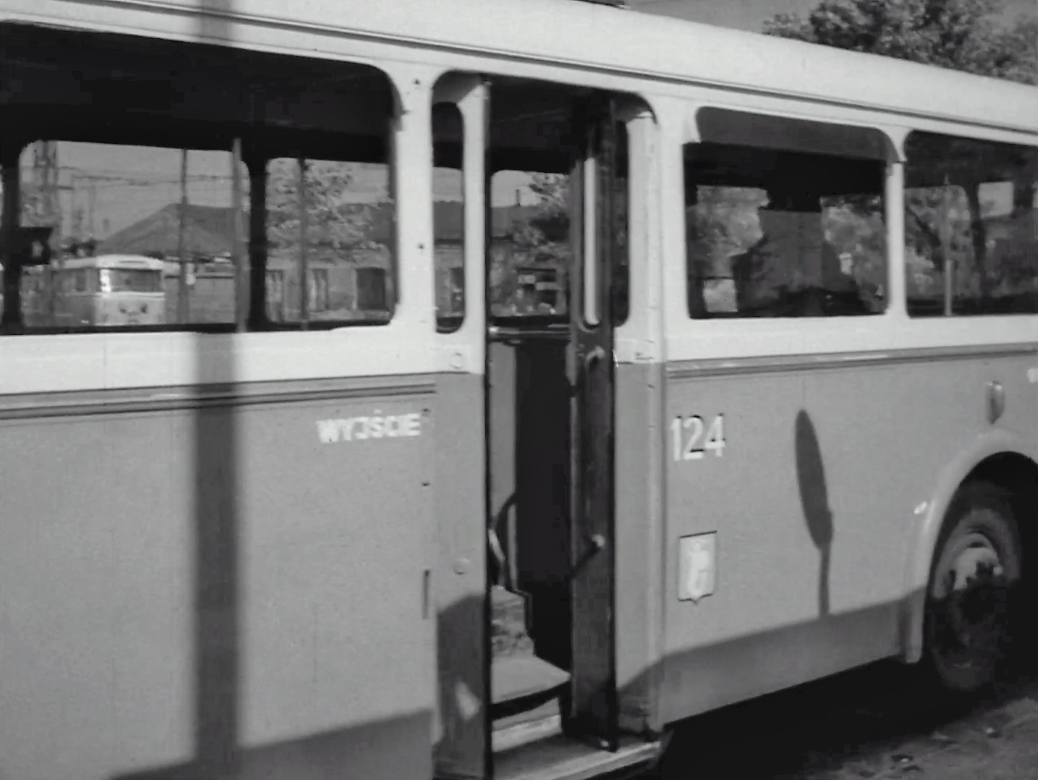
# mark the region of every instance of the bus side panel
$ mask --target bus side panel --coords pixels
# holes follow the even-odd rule
[[[660,728],[658,717],[659,651],[662,634],[660,582],[663,568],[661,494],[662,485],[660,437],[665,433],[659,430],[662,365],[622,364],[616,370],[615,455],[616,647],[617,679],[621,729],[639,734]]]
[[[903,594],[906,550],[921,516],[915,510],[928,499],[945,464],[986,429],[986,382],[998,378],[1006,385],[1007,413],[997,425],[1016,431],[1035,430],[1035,412],[1026,385],[1027,360],[1022,357],[883,364],[710,375],[682,366],[670,366],[667,389],[668,461],[665,601],[666,649],[664,707],[669,720],[798,683],[897,652],[896,607]],[[682,570],[682,554],[692,563]]]
[[[990,426],[986,418],[987,383],[996,378],[1006,387],[1007,407],[997,426],[1025,434],[1036,429],[1038,418],[1026,377],[1033,358],[1021,357],[967,357],[880,365],[707,376],[672,365],[667,390],[669,437],[664,710],[668,721],[807,680],[896,652],[895,608],[903,593],[906,551],[943,467]],[[707,447],[711,423],[723,413],[723,448]],[[704,433],[697,443],[690,440],[696,425],[682,422],[691,415],[702,416]],[[699,566],[680,567],[682,536],[687,556],[699,555]],[[712,575],[708,566],[710,545],[716,550]],[[708,575],[690,582],[702,569]]]
[[[423,778],[428,772],[435,664],[433,619],[428,571],[433,563],[433,454],[432,393],[400,396],[389,388],[338,400],[245,407],[241,410],[242,506],[242,634],[243,742],[247,748],[285,743],[285,757],[300,753],[296,740],[337,739],[342,753],[336,772],[376,777],[394,770]],[[374,723],[386,723],[381,740],[363,742],[352,732],[367,734]],[[396,753],[414,757],[416,748],[423,751],[422,764],[402,765]],[[294,779],[297,767],[280,759],[278,769]],[[329,420],[339,423],[340,438],[330,442]]]
[[[252,778],[429,777],[434,648],[423,573],[430,560],[432,448],[431,387],[392,387],[394,380],[376,389],[342,388],[343,398],[269,403],[4,422],[0,434],[4,526],[0,532],[0,589],[4,594],[3,678],[0,682],[0,776],[14,778],[168,778],[190,776]]]
[[[61,417],[0,420],[0,582],[2,625],[0,629],[0,777],[30,780],[98,779],[131,769],[190,761],[194,751],[194,520],[193,428],[182,412],[100,417],[73,413]]]

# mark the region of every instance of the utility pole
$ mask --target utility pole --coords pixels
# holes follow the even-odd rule
[[[309,261],[307,249],[308,229],[308,215],[306,189],[307,160],[301,156],[298,160],[298,197],[300,241],[300,287],[301,291],[300,312],[300,320],[304,329],[308,327],[309,315]]]
[[[53,227],[52,237],[56,239],[60,237],[61,221],[61,207],[59,199],[59,179],[57,144],[53,141],[38,141],[33,146],[33,182],[36,193],[34,200],[34,221],[41,226]]]
[[[88,199],[88,224],[89,236],[92,241],[96,241],[97,234],[96,233],[95,217],[96,201],[96,181],[92,176],[89,180]]]
[[[181,189],[181,197],[178,212],[178,282],[177,313],[178,323],[183,324],[187,322],[189,317],[186,251],[185,242],[185,221],[187,217],[188,202],[187,185],[188,149],[181,149],[180,183]]]
[[[71,176],[71,183],[68,189],[70,194],[69,201],[69,207],[71,214],[71,222],[70,227],[71,241],[77,248],[82,245],[85,239],[84,210],[81,204],[82,199],[79,196],[79,185],[83,178],[73,173]]]
[[[56,271],[60,270],[62,264],[61,207],[59,196],[59,175],[57,145],[56,141],[38,141],[33,146],[33,182],[35,189],[33,221],[35,225],[52,227],[50,244],[54,253],[52,257],[56,258],[56,268],[52,267],[44,272],[49,279],[48,289],[48,305],[52,323],[56,325],[56,317],[58,309],[58,288]]]
[[[956,271],[952,250],[952,241],[953,227],[951,223],[951,209],[954,204],[953,195],[953,189],[947,173],[944,178],[944,185],[941,190],[941,213],[939,227],[939,233],[942,249],[944,292],[944,316],[951,316],[954,312],[955,275]]]

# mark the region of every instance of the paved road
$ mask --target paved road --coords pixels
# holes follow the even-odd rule
[[[673,741],[660,771],[653,775],[664,780],[843,780],[910,778],[922,780],[1038,780],[1038,675],[1031,673],[986,700],[960,707],[938,706],[913,693],[903,667],[879,665],[691,720]]]

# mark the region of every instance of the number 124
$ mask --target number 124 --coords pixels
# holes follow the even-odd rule
[[[685,461],[702,459],[708,451],[720,458],[726,445],[724,435],[724,414],[719,414],[707,425],[702,417],[696,415],[684,417],[675,417],[671,424],[673,455],[674,461]]]

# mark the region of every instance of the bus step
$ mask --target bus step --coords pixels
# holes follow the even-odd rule
[[[562,733],[562,723],[556,698],[536,708],[510,717],[495,721],[492,733],[492,749],[495,754],[513,750],[524,745],[557,736]]]
[[[493,658],[491,668],[491,680],[492,702],[495,707],[521,699],[536,697],[554,692],[569,682],[570,676],[567,672],[533,655],[515,655]]]
[[[651,767],[658,757],[661,749],[661,742],[648,743],[635,738],[623,739],[616,753],[598,749],[575,739],[559,735],[494,755],[494,777],[498,780],[586,780],[606,775],[612,778],[630,777]]]

